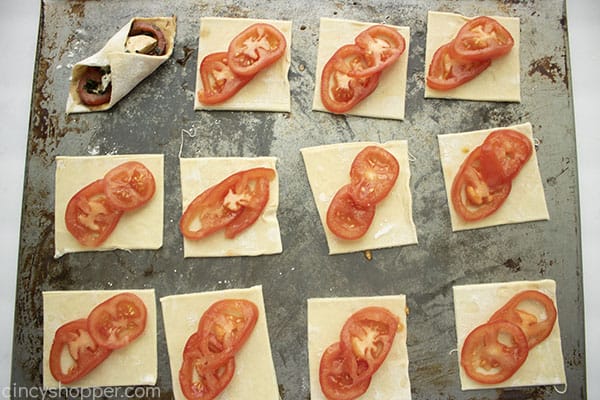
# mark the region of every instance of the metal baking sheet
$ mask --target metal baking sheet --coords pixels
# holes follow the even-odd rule
[[[42,386],[42,290],[156,288],[157,296],[263,285],[273,355],[282,400],[309,399],[306,314],[307,298],[406,293],[410,312],[408,319],[408,346],[413,399],[585,399],[584,327],[575,135],[569,68],[565,1],[472,0],[458,1],[416,0],[336,1],[238,0],[155,2],[140,0],[87,1],[44,0],[42,8],[29,133],[17,288],[11,388]],[[566,398],[551,387],[462,392],[459,385],[455,338],[452,285],[543,278],[557,280],[559,314],[568,385]],[[330,256],[309,187],[299,149],[307,146],[364,140],[382,141],[406,138],[413,156],[411,186],[419,244],[373,251],[370,262],[360,253]],[[54,260],[54,157],[129,153],[165,153],[165,208],[164,247],[157,251],[119,251],[73,254]],[[279,217],[284,250],[279,256],[184,259],[177,224],[181,211],[178,160],[181,148],[181,156],[277,156],[281,186]],[[508,125],[529,121],[539,142],[537,153],[551,220],[452,233],[436,138],[440,134]],[[199,19],[204,16],[292,19],[293,25],[291,81],[292,107],[291,113],[229,112],[195,112],[193,108]],[[320,17],[342,18],[409,26],[411,30],[405,121],[397,121],[338,116],[311,111]],[[427,10],[521,17],[521,104],[424,99],[424,57]],[[108,112],[72,115],[64,113],[72,64],[96,52],[116,31],[134,16],[159,16],[175,14],[178,22],[174,56]],[[158,328],[160,399],[173,398],[162,319],[159,311]]]

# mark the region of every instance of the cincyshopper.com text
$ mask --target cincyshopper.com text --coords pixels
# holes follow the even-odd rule
[[[159,387],[142,386],[122,387],[104,387],[82,388],[61,387],[55,388],[29,387],[23,387],[14,385],[11,387],[5,387],[0,390],[0,397],[4,399],[11,399],[15,400],[28,399],[40,400],[55,399],[73,400],[120,399],[159,399],[161,395]]]

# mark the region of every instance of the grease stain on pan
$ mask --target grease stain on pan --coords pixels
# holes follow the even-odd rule
[[[565,75],[561,67],[555,62],[553,60],[552,56],[546,56],[535,60],[531,62],[529,67],[528,74],[529,76],[533,76],[537,74],[545,78],[550,79],[554,84],[558,81],[564,81]]]

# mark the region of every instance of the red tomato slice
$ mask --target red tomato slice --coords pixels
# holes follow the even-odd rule
[[[373,206],[382,201],[389,193],[395,184],[399,173],[399,165],[397,160],[390,152],[379,146],[366,146],[354,159],[350,169],[351,185],[350,192],[354,200],[359,206],[366,207]]]
[[[469,333],[462,347],[460,363],[467,375],[478,382],[486,384],[495,384],[505,381],[515,373],[525,361],[528,355],[527,337],[519,327],[509,322],[503,321],[494,321],[479,326]]]
[[[528,137],[517,131],[509,129],[502,129],[494,131],[488,135],[481,147],[480,163],[482,175],[487,184],[491,187],[503,184],[512,181],[532,155],[533,147],[531,142]]]
[[[340,238],[350,240],[360,239],[368,230],[371,224],[375,214],[375,206],[365,207],[361,207],[355,202],[351,192],[351,183],[344,186],[336,193],[331,202],[328,209],[326,219],[327,225],[330,231]]]
[[[98,345],[92,338],[88,331],[86,319],[79,319],[67,323],[63,325],[56,331],[50,352],[49,366],[52,376],[58,381],[64,384],[68,384],[76,381],[85,376],[106,359],[111,354],[112,350]],[[72,360],[71,366],[62,366],[63,353],[65,345]]]
[[[368,67],[364,69],[355,70],[350,73],[351,76],[362,78],[375,74],[395,63],[400,56],[404,51],[406,46],[404,37],[395,29],[384,25],[374,25],[363,31],[355,38],[355,42],[363,51],[368,63]]]
[[[234,356],[245,343],[254,329],[258,316],[258,308],[253,302],[242,299],[226,299],[214,303],[205,311],[200,320],[197,333],[200,335],[199,346],[202,354],[206,355],[206,360],[207,366],[222,365],[224,361]]]
[[[483,16],[472,19],[464,25],[457,34],[452,46],[451,51],[454,57],[471,62],[478,62],[490,60],[500,57],[510,52],[514,44],[514,40],[509,31],[496,20],[487,16]]]
[[[527,290],[517,294],[512,298],[490,318],[490,322],[501,320],[510,322],[518,326],[524,333],[527,339],[529,350],[548,337],[552,331],[557,317],[557,311],[552,299],[540,291],[534,290]],[[542,311],[537,312],[538,307]],[[526,307],[528,302],[530,308]]]
[[[354,357],[349,359],[349,375],[357,382],[370,378],[384,362],[392,346],[400,322],[398,317],[385,308],[372,306],[361,309],[348,318],[341,331],[340,337],[342,348],[346,349],[352,353]]]
[[[82,103],[89,106],[98,106],[109,102],[111,97],[112,88],[112,84],[109,82],[103,90],[102,79],[106,74],[101,67],[88,67],[79,79],[77,88],[77,92]]]
[[[121,210],[128,211],[138,208],[144,205],[153,197],[156,188],[154,176],[146,166],[139,162],[135,161],[130,161],[122,164],[112,169],[106,173],[104,177],[105,185],[104,189],[106,196],[114,208]]]
[[[213,365],[207,368],[204,356],[200,350],[202,339],[200,334],[197,332],[192,334],[186,343],[183,353],[183,362],[179,372],[179,380],[181,389],[185,397],[190,400],[211,400],[218,396],[227,386],[233,377],[235,369],[235,361],[234,357],[227,358],[221,365]]]
[[[234,73],[229,66],[226,52],[219,52],[207,55],[202,61],[200,67],[200,77],[204,88],[198,92],[198,99],[201,103],[209,105],[221,103],[229,99],[242,89],[254,76],[241,76]]]
[[[123,347],[135,340],[144,332],[146,324],[147,310],[145,305],[141,298],[134,294],[130,293],[122,293],[114,296],[96,306],[90,313],[88,317],[88,330],[92,338],[101,346],[111,349],[118,349]]]
[[[146,35],[153,37],[157,42],[153,49],[144,54],[150,55],[154,55],[159,56],[165,54],[167,44],[166,39],[163,33],[159,27],[154,24],[147,22],[139,20],[134,20],[130,29],[129,36]]]
[[[499,209],[510,193],[512,186],[510,181],[506,183],[492,187],[488,186],[482,177],[480,161],[481,147],[478,147],[470,153],[461,166],[454,179],[451,190],[451,197],[453,206],[458,215],[466,221],[476,221],[485,218]]]
[[[122,214],[122,210],[116,210],[105,194],[104,189],[105,184],[103,180],[97,180],[82,189],[72,197],[67,205],[65,215],[65,223],[68,230],[81,245],[89,247],[97,247],[105,241],[115,228]]]
[[[435,90],[439,90],[443,91],[453,89],[475,78],[491,65],[491,60],[475,61],[463,61],[456,58],[451,55],[451,50],[454,42],[450,42],[440,47],[433,55],[426,80],[429,87]]]
[[[271,65],[281,58],[285,52],[287,44],[284,35],[276,28],[270,24],[258,23],[250,26],[240,33],[230,42],[228,50],[228,64],[234,73],[241,76],[253,76],[262,70]]]
[[[325,108],[334,113],[343,113],[348,111],[374,91],[378,85],[380,73],[375,73],[363,78],[352,77],[351,74],[356,74],[367,68],[369,64],[362,49],[356,45],[345,45],[336,51],[324,67],[322,72],[320,92],[321,100]]]
[[[340,342],[336,342],[327,348],[324,352],[321,358],[319,370],[319,380],[322,392],[330,400],[351,400],[355,399],[363,394],[367,391],[371,381],[370,377],[357,382],[352,377],[347,367],[349,363],[349,358],[353,357],[352,353],[345,351]]]
[[[275,170],[268,168],[256,168],[238,172],[206,190],[194,199],[185,210],[180,221],[180,230],[186,238],[196,240],[207,236],[233,223],[227,234],[234,236],[251,225],[262,212],[268,200],[268,190],[265,190],[263,179],[269,181],[275,178]]]

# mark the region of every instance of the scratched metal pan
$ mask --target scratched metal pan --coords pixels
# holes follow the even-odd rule
[[[137,0],[87,1],[43,1],[29,132],[17,286],[11,387],[41,386],[42,367],[42,290],[156,288],[157,296],[263,285],[273,354],[282,400],[309,399],[306,315],[307,298],[406,293],[410,310],[408,344],[413,399],[585,399],[584,330],[576,151],[569,68],[565,1],[561,0],[531,1],[506,0],[438,1],[434,0],[314,1],[305,2],[237,0],[156,2]],[[552,278],[558,283],[558,306],[568,385],[566,398],[550,387],[461,392],[456,355],[449,353],[455,346],[452,285]],[[411,187],[419,244],[374,251],[370,262],[360,253],[329,256],[299,150],[305,146],[364,140],[382,141],[405,138],[413,155]],[[54,260],[54,157],[117,153],[165,153],[165,208],[164,247],[157,251],[77,253]],[[184,259],[176,222],[181,214],[178,160],[181,145],[183,156],[277,156],[281,185],[279,217],[284,250],[279,256]],[[551,220],[452,233],[436,138],[439,134],[510,125],[530,120],[539,143],[538,158]],[[199,19],[203,16],[293,19],[291,81],[292,106],[291,113],[227,112],[194,112],[193,107]],[[405,121],[397,121],[338,116],[311,111],[320,17],[342,18],[409,26],[411,31]],[[521,20],[521,103],[494,103],[424,99],[424,63],[427,10],[475,14],[518,16]],[[134,16],[159,16],[177,15],[177,35],[173,57],[108,112],[70,115],[64,113],[72,64],[96,52],[109,37]],[[161,399],[173,397],[162,318],[158,313],[159,376]],[[194,129],[195,138],[181,134]]]

